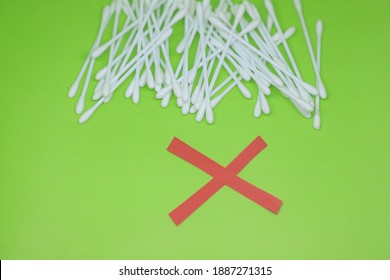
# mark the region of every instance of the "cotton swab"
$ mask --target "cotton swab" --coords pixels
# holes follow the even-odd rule
[[[146,47],[133,58],[130,62],[126,64],[124,68],[119,71],[113,78],[111,81],[111,88],[110,92],[111,92],[121,85],[124,80],[132,74],[135,69],[141,65],[146,57],[147,56],[153,51],[153,47],[157,46],[163,43],[168,38],[169,38],[172,33],[172,29],[170,28],[161,33],[150,42],[149,43],[147,47]]]
[[[116,35],[110,40],[101,46],[92,53],[92,57],[96,58],[100,56],[112,45],[126,34],[138,24],[138,20],[126,27],[126,28]]]
[[[132,100],[134,104],[138,104],[139,103],[140,95],[140,73],[142,64],[138,64],[137,68],[136,66],[134,81],[133,88],[131,95]],[[146,24],[146,17],[143,21],[139,21],[138,25],[138,29],[137,44],[137,52],[138,54],[141,50],[141,40],[142,34],[144,27]],[[137,6],[138,16],[140,19],[144,15],[143,11],[144,5],[144,1],[140,1],[135,3],[139,4]],[[146,56],[145,59],[146,61]]]
[[[107,71],[103,87],[103,95],[105,98],[105,103],[107,103],[110,99],[109,93],[110,89],[110,78],[111,72],[112,62],[114,58],[116,50],[116,44],[112,45],[111,46],[109,57],[108,66],[109,71]],[[113,34],[116,35],[117,33],[119,21],[119,17],[122,9],[122,1],[118,0],[116,0],[115,5],[115,17],[114,21]]]
[[[133,63],[139,59],[145,52],[147,50],[150,48],[153,48],[153,44],[157,44],[156,42],[156,38],[159,37],[164,41],[170,36],[171,32],[172,32],[171,27],[184,16],[185,12],[186,11],[181,11],[174,17],[164,30],[162,30],[160,34],[153,40],[149,43],[148,48],[145,48],[138,53],[137,54],[132,60]],[[119,72],[115,77],[122,76],[125,71],[126,71],[130,68],[132,63],[128,63],[122,67],[121,68]],[[158,44],[162,44],[161,40],[158,40]]]
[[[299,0],[294,0],[294,5],[297,11],[299,16],[306,41],[309,51],[313,66],[316,76],[318,84],[319,92],[320,97],[325,99],[327,96],[326,90],[324,85],[322,81],[318,66],[317,65],[313,49],[311,42],[310,37],[305,20],[302,9],[301,1]]]
[[[218,105],[227,94],[231,92],[236,85],[233,81],[222,93],[221,93],[217,96],[213,98],[211,102],[211,106],[214,108]],[[239,80],[242,78],[238,78]]]
[[[317,56],[316,65],[319,70],[320,75],[321,73],[321,59],[322,51],[321,53],[322,45],[323,28],[323,24],[322,20],[318,20],[316,24],[317,45]]]
[[[127,42],[131,42],[130,44],[126,44],[122,53],[115,58],[112,63],[112,66],[117,66],[121,64],[125,64],[126,60],[127,61],[137,44],[139,36],[137,36],[138,32],[135,28],[131,34],[130,34]],[[106,74],[109,69],[107,65],[106,67],[102,68],[96,75],[96,79],[99,80],[103,79],[106,75]],[[123,67],[118,68],[122,70]],[[145,32],[148,34],[148,31]]]
[[[317,89],[309,84],[303,81],[288,71],[286,70],[285,66],[283,66],[273,60],[269,59],[263,52],[253,47],[252,45],[241,38],[236,34],[229,29],[218,19],[214,17],[210,17],[209,19],[211,23],[215,25],[218,28],[222,30],[227,33],[231,34],[234,38],[250,49],[258,55],[264,59],[274,67],[281,71],[288,76],[298,83],[305,89],[309,92],[313,94],[317,94]]]
[[[184,79],[181,85],[183,94],[183,101],[188,103],[189,105],[189,99],[190,95],[189,91],[188,76],[189,67],[188,65],[190,44],[192,43],[193,38],[190,37],[189,40],[186,40],[185,43],[183,58],[183,71],[182,69]],[[188,30],[188,27],[190,23],[189,21],[189,17],[190,16],[186,15],[184,21],[185,19],[185,30]],[[190,8],[188,2],[187,3],[188,7],[185,8],[189,9]],[[187,36],[187,32],[185,32],[185,37]]]
[[[258,96],[254,109],[254,117],[256,118],[260,118],[262,112],[261,111],[260,95],[259,93]]]
[[[152,2],[150,5],[147,13],[142,20],[140,24],[140,29],[139,27],[136,33],[136,37],[133,39],[128,38],[128,40],[124,49],[127,50],[122,52],[122,54],[118,56],[114,62],[116,63],[121,61],[121,65],[119,69],[122,70],[128,61],[134,49],[138,44],[140,37],[143,35],[152,35],[150,34],[149,34],[149,30],[146,30],[144,34],[142,34],[144,27],[145,26],[150,15],[153,14],[153,11],[158,8],[162,4],[154,0],[152,0]],[[136,0],[134,3],[137,4]]]
[[[219,59],[219,62],[215,71],[211,82],[210,85],[211,89],[213,87],[215,83],[222,66],[224,60],[226,56],[229,49],[230,45],[233,41],[233,37],[231,34],[227,39],[225,45],[224,45],[222,53]],[[243,15],[244,15],[245,9],[244,5],[240,5],[238,10],[233,24],[232,31],[235,31]]]
[[[277,59],[281,65],[285,65],[287,71],[292,73],[288,66],[287,62],[285,62],[284,58],[278,48],[276,43],[273,40],[264,25],[260,25],[258,30],[263,37],[263,40],[256,34],[251,34],[255,41],[258,46],[267,50],[272,59]],[[283,81],[287,89],[281,92],[288,98],[287,92],[291,92],[293,96],[294,94],[296,97],[302,94],[305,96],[308,94],[302,93],[303,91],[301,88],[301,94],[299,92],[296,88],[292,80],[288,77],[283,72],[276,68],[274,69],[278,75]],[[246,6],[248,12],[252,18],[259,19],[261,18],[256,8],[245,1],[244,3]],[[312,100],[308,96],[305,100],[307,102],[309,101],[310,105],[314,108],[310,109],[312,110],[315,108],[312,104]],[[298,103],[293,102],[294,106]],[[267,9],[273,9],[271,7]],[[280,32],[277,33],[280,35]]]
[[[222,46],[223,44],[219,42],[216,38],[212,38],[212,40],[211,40],[219,49],[216,50],[213,54],[209,55],[206,59],[207,62],[211,61],[216,57],[217,57],[222,50]],[[193,74],[196,73],[196,68],[201,68],[202,66],[200,62],[200,58],[199,56],[199,60],[195,59],[197,61],[194,66],[192,70],[189,73],[190,80],[193,80],[194,76]],[[282,85],[280,79],[270,72],[269,72],[272,82],[280,86]],[[164,95],[168,93],[171,88],[167,87],[158,92],[157,97],[158,99],[163,97]],[[240,36],[244,35],[246,31],[244,30],[240,32],[239,36]],[[182,78],[180,78],[177,82],[181,82]],[[257,21],[254,21],[255,25],[257,24]],[[194,91],[196,92],[200,90],[200,89],[196,90]],[[241,74],[242,76],[246,76],[242,73]],[[193,96],[194,96],[198,95],[194,93]],[[251,94],[247,94],[248,97]],[[230,62],[234,63],[233,61]]]
[[[296,29],[295,27],[291,27],[287,29],[283,34],[284,39],[287,40],[293,36],[296,31]],[[282,43],[282,39],[279,33],[276,33],[273,37],[272,35],[272,40],[274,41],[276,45],[280,45]]]
[[[113,91],[120,86],[123,82],[125,80],[129,77],[138,66],[142,63],[146,56],[148,56],[153,50],[152,46],[156,46],[161,44],[170,37],[172,33],[172,29],[167,29],[157,37],[149,43],[147,48],[143,49],[136,57],[131,60],[133,61],[126,65],[126,66],[120,73],[116,75],[114,80],[112,81],[116,81],[114,86],[112,87],[111,91]]]
[[[323,28],[323,24],[321,20],[318,20],[316,25],[317,45],[317,60],[316,60],[319,71],[320,73],[321,65],[321,52],[322,40]],[[321,126],[320,109],[320,98],[318,95],[316,98],[316,102],[314,119],[313,124],[315,129],[319,130]],[[318,80],[317,82],[317,86],[320,86],[320,82]]]
[[[204,33],[205,32],[204,25],[205,22],[203,6],[202,4],[198,2],[196,6],[197,17],[198,21],[198,25],[200,36],[200,45],[203,50],[201,53],[202,55],[203,78],[203,85],[205,93],[206,103],[211,101],[210,100],[209,91],[208,70],[205,51],[206,47],[206,43]],[[212,110],[208,110],[208,123],[212,123],[214,118],[213,115]],[[196,121],[200,122],[203,117],[202,114],[202,110],[201,112],[197,114]],[[206,109],[206,105],[204,105],[204,112]]]
[[[111,10],[109,6],[106,6],[103,11],[103,13],[98,35],[96,40],[93,46],[91,51],[88,56],[76,80],[69,90],[68,95],[69,98],[74,98],[77,92],[79,85],[84,74],[93,56],[92,55],[93,53],[100,43],[103,34],[110,17],[111,17]]]
[[[271,0],[265,0],[265,5],[269,13],[272,18],[277,31],[278,32],[285,50],[287,54],[291,64],[294,70],[295,74],[298,78],[302,79],[300,72],[287,42],[285,38],[281,27],[275,13]],[[313,102],[311,98],[307,92],[302,88],[300,84],[296,83],[296,87],[297,87],[299,93],[303,100],[310,104],[313,108],[314,110]]]
[[[210,0],[204,0],[200,2],[189,0],[133,0],[130,5],[129,0],[112,0],[112,4],[104,9],[98,35],[76,80],[68,92],[68,97],[75,97],[82,78],[86,76],[82,91],[76,105],[76,112],[80,114],[79,123],[86,123],[102,104],[109,102],[120,85],[128,81],[124,97],[131,98],[136,105],[140,101],[141,89],[146,86],[156,92],[155,97],[161,100],[161,107],[166,108],[170,103],[177,105],[183,115],[195,114],[195,119],[198,123],[205,118],[208,124],[214,122],[214,110],[229,93],[236,89],[246,98],[250,98],[253,94],[246,86],[245,81],[254,82],[258,88],[253,113],[255,118],[270,114],[271,108],[266,97],[271,94],[271,86],[276,87],[297,109],[306,118],[310,118],[314,112],[313,126],[318,130],[321,124],[320,111],[320,103],[326,91],[320,76],[321,43],[323,28],[322,21],[318,21],[316,26],[317,42],[317,53],[315,58],[304,20],[300,1],[294,0],[294,4],[299,14],[317,80],[316,87],[303,80],[299,71],[298,65],[287,41],[295,32],[295,26],[282,31],[271,0],[263,0],[268,14],[264,23],[257,8],[246,0],[241,4],[233,4],[231,0],[221,0],[215,10],[210,6]],[[95,76],[97,83],[90,98],[95,101],[94,105],[85,111],[84,109],[95,61],[109,49],[106,66],[99,70]],[[171,61],[170,38],[175,24],[184,24],[184,34],[179,44],[175,46],[178,59]],[[105,43],[100,43],[110,18],[114,18],[111,36]],[[119,26],[119,18],[122,12],[126,17],[124,23]],[[219,82],[219,77],[223,74],[229,75]],[[283,45],[286,52],[281,52],[279,45]],[[195,52],[189,55],[196,43]]]
[[[271,37],[266,27],[262,24],[257,28],[263,38],[262,40],[257,34],[253,33],[251,34],[256,42],[260,48],[264,48],[274,60],[278,61],[280,64],[285,66],[287,70],[291,73],[291,71],[288,66],[288,65],[285,61],[283,56],[279,50],[276,43]],[[248,14],[254,19],[261,19],[260,15],[255,6],[250,4],[246,1],[244,1],[244,6],[245,4]],[[288,89],[294,93],[297,92],[293,84],[288,77],[284,78],[285,74],[280,70],[275,68],[275,70],[280,77],[284,80]]]
[[[76,113],[79,115],[83,112],[85,104],[85,99],[90,80],[94,66],[95,62],[95,58],[91,57],[90,62],[87,73],[86,77],[82,91],[81,96],[80,96],[76,105]],[[102,36],[103,35],[99,33],[98,38],[98,42],[97,40],[96,45],[98,45]],[[105,22],[105,24],[106,26],[108,22],[108,18]],[[101,33],[102,31],[104,29],[101,29]],[[106,12],[103,13],[107,13],[107,10]],[[111,14],[111,9],[110,12]]]
[[[229,65],[225,62],[222,63],[222,64],[234,82],[238,87],[245,98],[249,99],[253,96],[252,95],[250,92],[241,82],[236,76],[231,69]],[[211,50],[215,50],[212,46],[211,48],[210,46]],[[218,57],[220,59],[221,59],[219,55]]]

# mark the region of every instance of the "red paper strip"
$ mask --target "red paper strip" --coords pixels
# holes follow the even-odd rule
[[[218,181],[218,180],[214,178],[200,189],[193,195],[185,201],[179,206],[169,214],[172,220],[178,225],[186,219],[200,207],[204,203],[209,199],[225,185],[225,184]],[[233,160],[233,161],[225,168],[235,174],[237,174],[254,158],[264,149],[268,146],[261,137],[257,137],[254,141]]]
[[[220,189],[225,185],[227,185],[256,203],[274,213],[278,213],[282,203],[282,201],[268,193],[258,188],[238,177],[237,174],[259,153],[267,146],[265,142],[258,136],[242,153],[225,168],[178,139],[174,138],[167,150],[188,162],[214,177],[214,178],[177,208],[169,214],[176,225],[179,225]]]

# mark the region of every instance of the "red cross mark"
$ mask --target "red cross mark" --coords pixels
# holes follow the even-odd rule
[[[278,213],[282,204],[282,201],[270,194],[258,188],[237,176],[240,171],[254,158],[263,150],[268,146],[261,137],[258,137],[246,148],[225,168],[214,161],[178,139],[174,138],[167,150],[172,153],[212,176],[214,178],[174,210],[169,215],[176,225],[179,225],[225,185],[226,185],[261,206],[276,214]]]

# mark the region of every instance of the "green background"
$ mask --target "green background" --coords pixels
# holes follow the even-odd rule
[[[109,105],[102,107],[85,126],[79,125],[74,111],[76,100],[69,100],[66,95],[78,72],[96,35],[102,8],[108,1],[29,1],[21,0],[0,2],[0,259],[390,259],[390,163],[390,131],[389,50],[390,2],[382,0],[362,1],[303,1],[306,18],[313,36],[316,19],[322,18],[325,25],[322,72],[330,98],[322,103],[323,128],[318,132],[313,129],[311,120],[304,119],[276,89],[268,99],[273,113],[256,120],[253,116],[254,99],[247,101],[236,91],[229,95],[215,111],[216,121],[214,125],[196,123],[193,116],[183,116],[174,104],[163,110],[151,91],[142,91],[140,104],[136,106],[119,92]],[[166,151],[168,145],[175,135],[225,166],[257,136],[261,135],[270,146],[240,173],[241,177],[281,198],[284,204],[279,215],[274,215],[225,187],[178,228],[170,219],[167,214],[208,181],[209,176]],[[292,1],[274,0],[276,11],[283,27],[296,26],[299,30],[289,42],[305,79],[314,84],[315,80],[305,42]],[[179,41],[183,33],[176,32],[174,40]]]

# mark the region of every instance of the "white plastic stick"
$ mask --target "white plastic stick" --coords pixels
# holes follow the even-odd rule
[[[113,79],[113,83],[115,80],[115,85],[111,88],[111,92],[115,91],[133,72],[144,60],[146,56],[147,56],[153,51],[154,47],[159,45],[161,44],[170,37],[172,33],[172,29],[168,29],[163,32],[157,37],[151,41],[148,45],[148,47],[144,48],[137,56],[133,58],[131,62],[127,64],[125,68],[120,73],[116,75],[115,79]]]
[[[103,13],[98,35],[96,40],[89,54],[88,55],[86,60],[76,80],[69,90],[68,95],[69,98],[74,98],[76,95],[79,85],[84,74],[89,64],[92,59],[92,54],[99,45],[103,34],[107,25],[108,22],[111,16],[111,10],[109,6],[106,6],[103,11]]]
[[[316,60],[319,71],[320,73],[321,65],[321,54],[322,40],[323,28],[323,24],[321,20],[318,20],[316,25],[317,45],[317,60]],[[319,130],[321,127],[320,106],[320,98],[318,95],[316,98],[316,102],[314,119],[313,124],[315,129]],[[317,86],[321,86],[318,80],[317,82]]]
[[[103,53],[113,44],[127,33],[138,24],[138,20],[137,20],[125,28],[111,39],[103,45],[101,46],[93,52],[92,56],[95,58],[99,57]]]
[[[212,79],[210,85],[211,88],[213,88],[222,66],[231,44],[233,41],[233,37],[230,33],[230,35],[227,40],[223,49],[222,53],[219,58],[219,62],[215,71]],[[237,12],[231,31],[234,32],[236,29],[243,15],[244,15],[245,9],[244,5],[240,5]]]
[[[103,87],[103,95],[105,99],[106,104],[109,100],[110,83],[110,79],[112,63],[113,60],[116,52],[116,44],[112,45],[111,45],[109,57],[108,66],[109,71],[107,71]],[[113,35],[116,36],[118,30],[119,18],[122,7],[122,1],[116,0],[115,5],[115,16],[113,30]]]
[[[252,45],[241,38],[224,25],[220,20],[212,16],[209,19],[211,23],[212,23],[218,28],[222,30],[227,33],[231,34],[234,38],[240,42],[248,48],[264,59],[269,63],[275,68],[276,68],[284,73],[295,81],[301,84],[301,86],[309,92],[313,94],[317,94],[317,89],[311,85],[303,81],[290,72],[283,66],[268,58],[268,56],[263,53],[263,51],[257,49],[252,46]]]
[[[269,12],[269,14],[272,18],[275,26],[285,49],[295,73],[298,78],[302,79],[300,72],[293,56],[290,49],[286,39],[285,38],[282,29],[276,16],[276,14],[273,6],[271,0],[265,0],[265,5],[267,9]],[[301,96],[305,101],[309,102],[312,100],[308,93],[303,89],[299,83],[295,83]]]
[[[294,5],[298,13],[304,33],[306,41],[309,51],[313,66],[316,76],[318,84],[319,92],[321,98],[326,98],[327,94],[326,89],[322,81],[318,66],[317,65],[310,37],[305,20],[302,9],[301,1],[299,0],[294,0]]]

